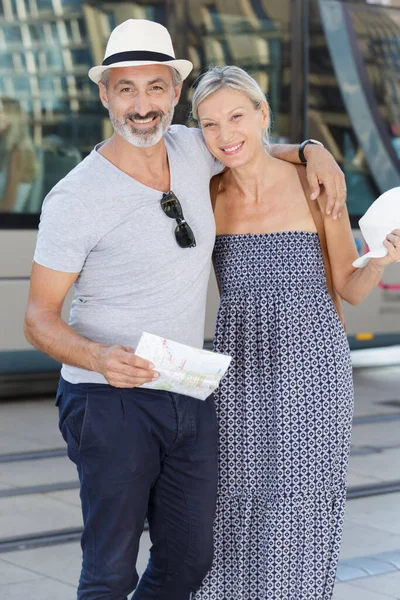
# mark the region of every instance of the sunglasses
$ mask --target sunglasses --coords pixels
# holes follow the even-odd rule
[[[184,218],[182,208],[180,202],[173,192],[164,193],[160,202],[163,211],[165,215],[176,220],[178,224],[175,229],[175,236],[177,244],[182,248],[190,248],[196,246],[195,238],[192,230]]]

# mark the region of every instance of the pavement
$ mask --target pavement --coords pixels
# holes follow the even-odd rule
[[[42,532],[81,527],[81,517],[75,468],[64,455],[9,462],[1,462],[4,455],[62,448],[63,444],[57,425],[57,411],[49,399],[3,402],[0,408],[0,600],[75,600],[81,561],[79,541],[31,548],[27,548],[22,541],[19,548],[8,551],[1,550],[1,541],[5,539],[25,538]],[[334,600],[400,600],[400,491],[370,496],[371,488],[376,492],[380,487],[398,484],[400,477],[400,365],[369,367],[362,358],[363,366],[355,368],[356,404],[348,484],[357,497],[348,500],[343,540]],[[148,533],[143,532],[137,568],[140,574],[147,563],[150,544]],[[369,495],[361,497],[360,490]]]

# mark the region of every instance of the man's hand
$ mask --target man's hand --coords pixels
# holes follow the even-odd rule
[[[332,156],[326,149],[316,145],[311,144],[307,144],[304,150],[304,153],[307,160],[307,166],[306,170],[307,178],[312,193],[310,199],[317,199],[321,192],[321,186],[325,187],[326,196],[327,200],[326,205],[326,214],[331,214],[333,219],[340,217],[343,208],[346,202],[346,184],[344,174]]]
[[[110,385],[120,388],[133,388],[154,380],[160,375],[153,369],[154,366],[148,361],[136,355],[133,349],[127,346],[115,345],[113,346],[101,346],[98,350],[96,358],[96,366],[94,370],[101,373],[106,379]]]

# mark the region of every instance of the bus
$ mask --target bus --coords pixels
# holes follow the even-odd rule
[[[87,77],[88,68],[102,62],[107,38],[116,25],[129,18],[144,18],[163,23],[170,31],[177,56],[190,59],[194,65],[193,73],[184,84],[181,100],[175,112],[175,123],[188,123],[189,107],[194,80],[211,64],[236,64],[249,71],[267,94],[273,114],[273,141],[296,142],[309,138],[318,138],[333,155],[345,173],[348,191],[348,207],[359,252],[365,253],[365,245],[358,228],[358,220],[381,193],[400,184],[400,0],[128,0],[1,0],[0,6],[0,395],[54,390],[59,365],[28,345],[23,336],[23,319],[27,298],[31,265],[42,201],[50,189],[88,154],[97,142],[111,135],[109,119],[98,98],[97,88]],[[388,268],[383,280],[360,307],[345,306],[349,341],[352,348],[396,344],[400,339],[400,264]],[[205,337],[207,345],[212,339],[219,296],[213,276],[210,282]],[[68,319],[67,304],[63,316]]]

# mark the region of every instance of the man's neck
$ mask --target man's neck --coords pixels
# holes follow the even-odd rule
[[[99,150],[99,153],[118,168],[135,179],[149,185],[149,180],[155,179],[155,185],[150,185],[150,187],[160,188],[156,183],[169,178],[169,170],[168,157],[164,137],[154,146],[142,148],[134,146],[115,133],[111,138],[104,143]]]

